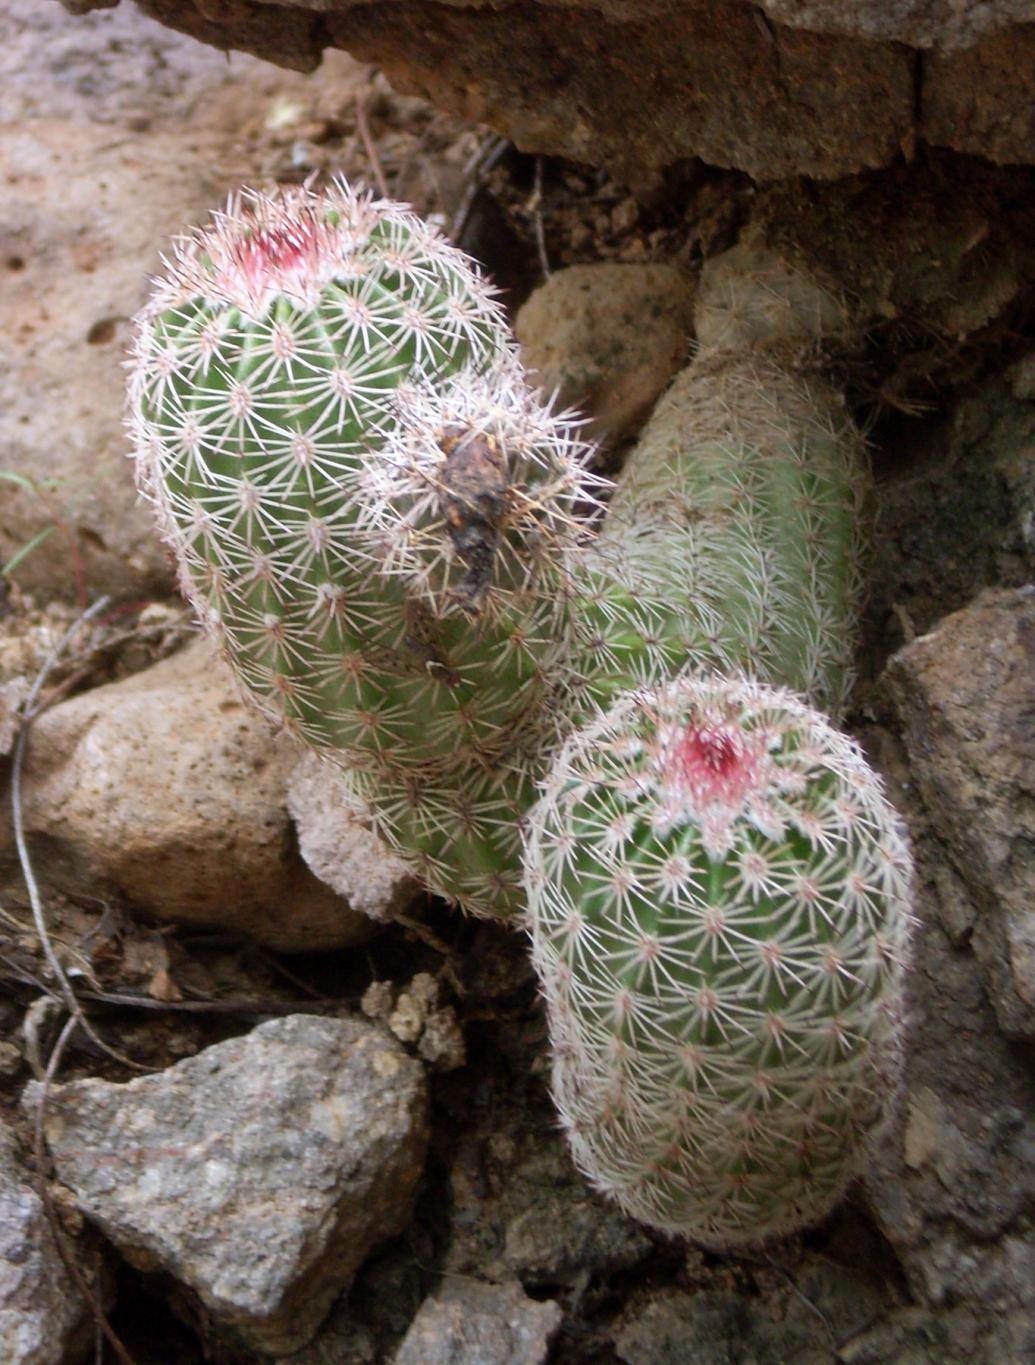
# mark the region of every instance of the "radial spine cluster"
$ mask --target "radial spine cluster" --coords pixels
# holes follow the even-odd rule
[[[553,1054],[553,1093],[577,1163],[594,1185],[643,1222],[718,1249],[736,1248],[814,1222],[827,1212],[859,1167],[868,1136],[888,1112],[894,1091],[901,1029],[903,963],[908,941],[910,858],[894,812],[856,746],[794,695],[752,682],[690,677],[624,695],[606,714],[572,736],[557,756],[527,839],[525,867],[534,960],[547,1005]]]

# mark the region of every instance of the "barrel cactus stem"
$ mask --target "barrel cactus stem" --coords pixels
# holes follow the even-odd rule
[[[902,982],[909,927],[910,859],[896,817],[856,746],[791,693],[744,681],[689,677],[629,694],[567,741],[553,764],[543,799],[533,813],[524,862],[534,960],[548,1009],[553,1058],[553,1093],[577,1163],[593,1183],[641,1221],[716,1249],[733,1249],[819,1221],[858,1171],[872,1133],[890,1111],[901,1044]]]

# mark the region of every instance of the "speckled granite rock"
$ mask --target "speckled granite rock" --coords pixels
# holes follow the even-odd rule
[[[394,1359],[393,1365],[544,1365],[552,1343],[564,1314],[557,1302],[533,1300],[526,1295],[518,1283],[492,1284],[471,1280],[449,1281],[421,1307]]]
[[[86,1343],[85,1321],[86,1307],[61,1258],[41,1200],[30,1183],[31,1176],[18,1164],[11,1135],[0,1127],[0,1359],[7,1365],[66,1365]]]
[[[53,1088],[45,1124],[46,1137],[59,1177],[72,1189],[83,1212],[142,1270],[163,1270],[184,1285],[212,1328],[262,1355],[284,1355],[305,1345],[372,1247],[406,1226],[428,1139],[423,1070],[382,1030],[366,1022],[298,1015],[262,1024],[246,1036],[218,1044],[168,1070],[120,1085],[89,1078]],[[35,1102],[35,1082],[26,1090],[26,1105]]]

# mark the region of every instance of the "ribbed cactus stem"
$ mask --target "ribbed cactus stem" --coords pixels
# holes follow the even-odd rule
[[[649,1225],[717,1249],[737,1248],[815,1222],[826,1213],[858,1170],[871,1134],[890,1110],[900,1049],[903,963],[908,941],[910,860],[896,817],[857,747],[793,694],[746,681],[684,678],[624,695],[606,714],[569,737],[553,764],[543,799],[532,815],[525,862],[534,961],[546,1000],[553,1053],[553,1092],[577,1163],[594,1185]]]
[[[599,706],[635,682],[660,681],[684,667],[740,673],[796,690],[828,713],[838,715],[847,696],[862,584],[864,505],[869,483],[866,448],[841,398],[823,380],[797,371],[794,353],[774,349],[703,353],[674,382],[662,399],[623,469],[600,536],[583,560],[582,655],[575,661]]]
[[[139,319],[129,398],[139,479],[179,565],[181,584],[254,700],[297,738],[358,768],[409,780],[491,763],[535,717],[554,670],[568,655],[569,559],[584,448],[570,422],[538,404],[524,383],[503,316],[473,264],[402,207],[370,200],[339,182],[320,194],[305,188],[239,196],[208,226],[180,242]]]

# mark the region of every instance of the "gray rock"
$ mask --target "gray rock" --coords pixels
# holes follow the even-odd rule
[[[529,1147],[500,1133],[491,1138],[488,1152],[461,1145],[450,1176],[455,1228],[445,1268],[453,1274],[514,1276],[526,1283],[574,1285],[587,1277],[603,1277],[632,1267],[649,1255],[654,1245],[643,1229],[603,1198],[593,1193],[572,1165],[564,1143],[555,1132],[535,1133]]]
[[[299,1349],[313,1336],[335,1297],[345,1290],[371,1247],[405,1227],[423,1165],[427,1139],[427,1103],[422,1070],[385,1032],[365,1022],[298,1015],[260,1025],[251,1034],[216,1045],[164,1072],[119,1085],[89,1078],[54,1087],[44,1130],[58,1173],[75,1194],[80,1207],[138,1268],[168,1272],[194,1295],[215,1331],[230,1335],[256,1353],[277,1356]],[[26,1104],[33,1103],[35,1084],[27,1089]]]
[[[839,32],[906,43],[919,48],[953,49],[970,45],[983,36],[1032,18],[1035,10],[1030,0],[861,0],[759,0],[762,7],[775,21],[815,32]]]
[[[1035,1092],[1024,1054],[1004,1039],[982,981],[982,972],[973,952],[950,941],[942,902],[948,886],[961,898],[971,897],[914,788],[900,785],[895,798],[913,833],[918,870],[915,911],[922,924],[916,935],[908,1001],[909,1030],[904,1081],[904,1105],[865,1178],[865,1192],[878,1225],[897,1254],[919,1312],[917,1318],[882,1325],[870,1348],[863,1333],[855,1361],[904,1361],[935,1365],[956,1360],[1021,1361],[1035,1356],[1035,1250],[1030,1231],[1030,1210],[1035,1200]],[[890,771],[909,769],[889,762]]]
[[[424,1302],[394,1358],[394,1365],[544,1365],[564,1314],[557,1302],[531,1300],[518,1283],[492,1284],[465,1279],[448,1281],[438,1293]]]
[[[320,882],[303,864],[294,846],[286,803],[287,778],[297,760],[297,749],[287,737],[276,737],[267,721],[241,699],[228,669],[205,641],[198,641],[177,655],[123,681],[89,691],[47,711],[33,725],[24,777],[25,826],[41,855],[40,865],[55,884],[96,894],[100,886],[111,889],[148,914],[174,922],[239,931],[282,951],[349,946],[370,937],[371,921]],[[371,854],[372,837],[363,830],[365,867],[378,866]],[[371,875],[368,902],[386,879]]]
[[[957,384],[959,359],[946,341],[960,344],[1022,298],[1035,269],[1035,238],[1031,201],[1035,180],[1029,169],[1006,170],[956,158],[939,157],[893,168],[880,176],[854,177],[833,183],[796,180],[764,189],[755,197],[750,224],[741,237],[743,251],[771,251],[802,288],[820,297],[804,315],[821,318],[826,335],[837,331],[838,312],[845,312],[857,339],[876,329],[884,354],[885,386],[891,365],[896,363],[917,379],[944,366]],[[921,399],[927,399],[930,391],[918,386]]]
[[[1007,384],[997,379],[972,391],[948,418],[938,417],[928,426],[914,424],[900,453],[901,458],[891,476],[877,482],[875,546],[871,564],[868,612],[883,650],[896,648],[911,637],[931,630],[945,616],[961,609],[988,586],[1019,587],[1035,579],[1035,404],[1013,396]],[[1013,382],[1024,383],[1018,370]]]
[[[686,1294],[676,1291],[656,1296],[616,1334],[615,1347],[617,1357],[627,1365],[685,1365],[698,1361],[716,1365],[780,1365],[792,1360],[797,1365],[833,1365],[834,1356],[822,1342],[822,1332],[801,1323],[774,1323],[762,1306],[745,1296],[715,1290]]]
[[[972,942],[998,1021],[1008,1036],[1035,1041],[1035,586],[1012,591],[990,591],[897,654],[888,667],[885,684],[899,715],[912,775],[933,835],[973,901]],[[959,911],[946,927],[959,938]]]
[[[295,826],[301,858],[316,878],[346,899],[354,909],[376,920],[389,919],[413,900],[420,890],[420,882],[406,864],[366,827],[363,809],[350,798],[343,775],[318,754],[306,752],[298,756],[287,777],[286,794],[287,808]]]
[[[590,418],[589,431],[594,436],[616,445],[635,437],[665,385],[687,362],[693,327],[694,280],[673,266],[599,263],[575,266],[554,272],[531,296],[519,311],[514,325],[524,361],[545,394],[557,393],[561,407],[574,407]]]
[[[0,1359],[7,1365],[65,1365],[78,1354],[77,1348],[85,1344],[86,1304],[62,1261],[43,1204],[15,1156],[13,1140],[6,1130],[0,1130]]]

